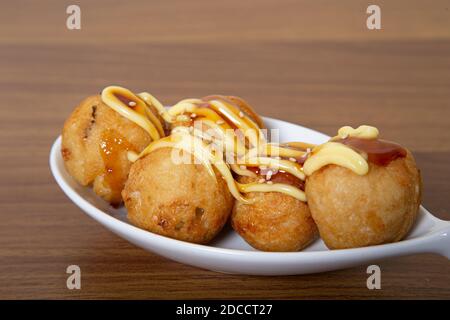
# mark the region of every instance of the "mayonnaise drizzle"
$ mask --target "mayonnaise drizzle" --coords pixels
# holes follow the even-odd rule
[[[367,174],[369,167],[366,154],[358,152],[346,145],[334,141],[342,139],[346,139],[350,137],[362,139],[377,139],[379,132],[377,128],[371,126],[363,125],[355,129],[349,126],[344,126],[338,130],[338,135],[334,137],[328,142],[313,149],[312,153],[305,162],[303,168],[304,173],[309,176],[326,165],[333,164],[344,167],[359,175],[363,175]]]
[[[365,139],[375,139],[378,137],[379,133],[378,129],[375,127],[366,125],[362,125],[355,129],[349,126],[345,126],[340,128],[338,131],[338,136],[334,138],[337,138],[344,139],[348,137],[353,137]]]
[[[135,123],[145,130],[150,135],[153,140],[158,140],[165,135],[160,122],[151,112],[145,102],[129,90],[118,86],[109,86],[104,89],[101,94],[102,101],[107,105],[124,117]],[[124,104],[117,96],[122,96],[136,104],[132,106]]]
[[[364,157],[349,147],[337,142],[328,142],[319,146],[305,162],[303,168],[304,173],[308,176],[313,174],[316,171],[329,164],[333,164],[347,168],[359,175],[365,175],[369,170],[368,164]]]
[[[301,180],[328,164],[335,164],[349,169],[362,176],[368,172],[368,165],[364,156],[351,148],[333,140],[355,137],[369,139],[377,139],[378,129],[368,126],[361,126],[356,129],[349,127],[342,127],[336,136],[326,143],[318,146],[301,142],[294,142],[279,144],[267,142],[263,133],[254,121],[227,100],[214,97],[208,100],[196,99],[185,99],[167,109],[153,96],[145,91],[136,95],[127,89],[115,86],[104,88],[102,98],[105,103],[120,114],[134,122],[146,130],[154,140],[139,154],[128,152],[128,159],[133,162],[155,150],[163,148],[171,148],[185,151],[191,154],[206,168],[209,175],[216,179],[213,167],[221,174],[231,193],[237,200],[247,203],[252,202],[241,194],[252,192],[277,192],[291,196],[301,201],[306,201],[305,193],[294,185],[267,182],[242,184],[235,181],[231,171],[243,176],[256,177],[256,173],[248,169],[252,167],[264,167],[285,172]],[[164,121],[172,126],[171,136],[164,137],[163,125],[148,107],[152,105]],[[231,157],[238,162],[227,162],[228,155],[210,147],[216,143],[225,145],[225,150],[232,150]],[[136,102],[138,108],[129,109],[116,95],[122,94]],[[213,129],[214,137],[208,136],[205,129]],[[296,161],[300,158],[306,159],[303,167]],[[201,127],[196,127],[196,122]]]

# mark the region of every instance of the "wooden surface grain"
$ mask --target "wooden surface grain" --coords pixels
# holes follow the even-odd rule
[[[52,178],[48,164],[49,147],[60,132],[64,120],[79,101],[109,84],[120,84],[135,90],[149,90],[168,105],[184,97],[196,97],[214,93],[239,95],[250,101],[261,114],[290,121],[332,134],[340,125],[368,123],[378,126],[385,137],[402,143],[413,151],[424,176],[424,205],[438,217],[449,220],[450,162],[450,19],[449,1],[376,1],[382,8],[382,31],[368,31],[365,26],[367,2],[363,1],[253,1],[77,1],[82,10],[82,30],[69,32],[65,26],[67,1],[18,1],[2,4],[0,12],[0,212],[0,298],[138,298],[445,298],[450,299],[450,264],[446,258],[433,255],[419,255],[378,261],[382,271],[382,289],[375,291],[366,289],[366,266],[319,274],[287,277],[255,277],[219,274],[179,264],[141,250],[109,232],[85,215],[65,197]],[[82,290],[69,291],[66,287],[66,266],[78,264],[82,270]]]

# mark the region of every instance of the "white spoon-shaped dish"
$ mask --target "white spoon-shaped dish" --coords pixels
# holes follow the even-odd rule
[[[104,201],[93,193],[90,188],[81,186],[75,182],[65,170],[60,150],[61,146],[61,136],[54,142],[50,155],[50,164],[51,170],[58,184],[65,193],[77,206],[102,225],[123,238],[144,249],[176,261],[201,268],[227,273],[259,275],[289,275],[315,273],[340,269],[368,263],[372,261],[398,256],[422,253],[435,253],[443,255],[450,259],[450,222],[441,220],[435,217],[423,207],[420,208],[419,216],[413,228],[406,239],[395,243],[352,249],[328,250],[320,238],[301,252],[263,252],[254,250],[237,234],[227,226],[216,239],[208,245],[198,245],[169,238],[149,232],[131,225],[127,220],[125,208],[114,209]],[[303,141],[318,144],[327,140],[328,136],[304,127],[275,119],[265,118],[265,123],[269,129],[279,129],[279,141]]]

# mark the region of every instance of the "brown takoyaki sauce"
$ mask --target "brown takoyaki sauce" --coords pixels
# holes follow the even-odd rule
[[[110,187],[113,192],[117,190],[122,190],[125,182],[124,175],[122,171],[121,164],[119,157],[124,156],[123,153],[129,150],[135,151],[132,145],[128,141],[127,139],[114,130],[107,130],[102,135],[99,148],[104,164],[105,171],[104,174],[105,183]],[[120,197],[120,194],[113,194],[113,198]]]
[[[297,159],[297,162],[302,166],[303,166],[308,157],[308,156],[306,153],[305,155]]]
[[[222,96],[214,95],[216,96],[211,95],[203,98],[201,99],[205,101],[202,103],[197,104],[198,107],[205,108],[211,108],[211,103],[210,105],[209,101],[214,100],[221,100],[230,103]],[[223,121],[228,124],[231,128],[236,129],[234,130],[238,129],[235,124],[226,117],[223,117]]]
[[[272,175],[271,180],[274,183],[278,183],[287,184],[295,187],[303,191],[305,190],[305,186],[304,181],[296,177],[289,173],[282,171],[278,171],[276,174]]]
[[[138,102],[133,99],[130,98],[118,93],[114,93],[114,96],[124,104],[132,109],[133,109],[137,106]]]
[[[406,157],[407,153],[405,148],[396,143],[380,139],[366,139],[351,137],[346,138],[335,141],[338,142],[365,153],[368,155],[368,161],[377,165],[384,166],[388,165],[392,161],[398,158]]]
[[[239,106],[225,96],[221,95],[210,95],[202,98],[202,100],[206,101],[217,100],[221,100],[236,107],[240,109]]]
[[[301,145],[301,147],[292,145],[294,143],[290,142],[292,143],[283,143],[279,145],[283,147],[283,148],[288,149],[305,152],[302,156],[298,157],[299,156],[295,157],[292,158],[296,160],[296,162],[302,166],[303,166],[305,162],[308,158],[310,150],[314,148],[316,146],[311,144],[305,143],[301,143],[297,142],[298,145]],[[286,160],[290,160],[292,159],[286,157],[282,157],[282,159]]]
[[[303,156],[299,157],[282,157],[280,158],[284,160],[288,160],[290,161],[294,159],[295,159],[295,163],[296,161],[299,165],[303,166],[304,162],[306,161],[308,157],[308,153],[305,153]],[[294,149],[295,151],[295,148],[294,148],[284,147],[288,149]],[[296,149],[297,150],[301,151],[302,150]]]
[[[208,95],[210,96],[203,97],[202,100],[206,101],[217,100],[221,100],[231,105],[239,111],[242,112],[242,117],[244,116],[249,118],[253,121],[258,123],[257,118],[258,118],[257,114],[255,114],[251,108],[245,101],[238,97],[234,96],[212,95]],[[236,127],[232,124],[230,125],[234,128]]]
[[[272,183],[278,183],[290,185],[295,187],[298,188],[303,191],[305,190],[305,186],[304,182],[300,179],[289,173],[282,170],[277,171],[279,172],[274,173],[268,181],[272,181]],[[263,178],[267,177],[265,175],[261,174],[261,171],[259,167],[247,167],[247,169],[253,172]]]

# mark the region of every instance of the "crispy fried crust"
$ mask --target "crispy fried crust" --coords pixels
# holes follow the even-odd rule
[[[105,131],[116,133],[130,144],[135,151],[140,152],[152,141],[147,132],[129,120],[123,117],[103,103],[99,95],[95,95],[87,98],[80,103],[65,122],[62,134],[62,146],[61,151],[65,166],[70,175],[84,186],[93,184],[94,191],[99,195],[112,204],[117,205],[122,201],[120,193],[126,180],[131,163],[127,159],[125,149],[120,151],[115,158],[115,162],[114,166],[119,169],[120,173],[118,179],[123,182],[113,185],[105,179],[105,168],[104,161],[101,154],[100,145],[104,136]]]
[[[236,201],[231,219],[234,230],[239,234],[254,248],[265,251],[297,251],[302,249],[311,243],[318,236],[317,228],[312,218],[307,204],[287,195],[275,192],[261,193],[255,192],[247,194],[247,198],[257,200],[252,204],[246,204]],[[240,182],[248,183],[259,179],[246,177],[240,177]]]
[[[134,225],[152,232],[180,240],[198,243],[206,243],[213,239],[220,231],[230,215],[233,206],[234,200],[221,176],[216,172],[217,182],[210,176],[204,166],[197,164],[175,164],[171,157],[173,148],[162,148],[151,153],[137,161],[131,168],[129,178],[122,193],[128,212],[128,218]]]
[[[369,173],[364,176],[360,176],[345,168],[334,165],[327,166],[316,172],[306,180],[306,194],[312,215],[319,229],[321,237],[330,249],[350,248],[381,244],[398,241],[405,237],[415,221],[417,216],[421,198],[421,182],[420,173],[416,166],[413,156],[408,152],[407,157],[396,159],[385,167],[375,165],[370,163]]]

